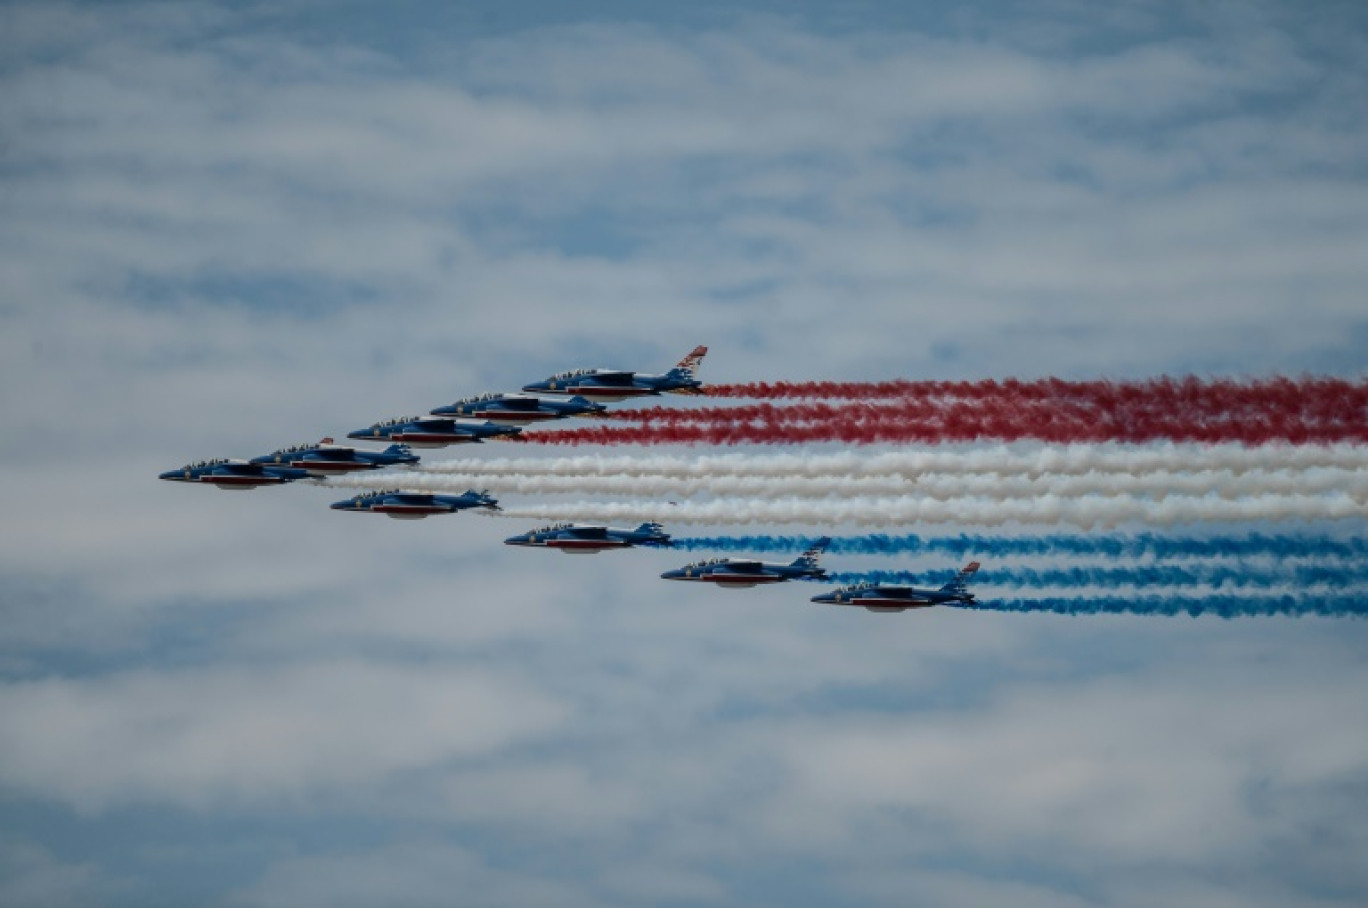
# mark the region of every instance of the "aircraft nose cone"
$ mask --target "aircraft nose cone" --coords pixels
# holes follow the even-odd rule
[[[180,479],[184,477],[184,470],[173,470],[160,473],[158,478],[162,480],[168,480],[172,481]]]
[[[660,575],[661,579],[674,580],[678,580],[683,579],[683,570],[675,569],[677,570],[666,571]]]
[[[811,602],[823,604],[830,604],[835,601],[833,594],[828,593],[826,594],[820,594],[810,598]]]
[[[363,440],[367,440],[376,437],[374,428],[367,428],[365,429],[360,429],[349,432],[346,437],[350,439]]]
[[[353,508],[354,504],[353,499],[346,499],[348,500],[339,501],[331,504],[329,508],[336,510],[348,510]]]
[[[445,406],[430,410],[430,415],[439,416],[455,416],[461,414],[458,406]]]
[[[527,537],[523,535],[510,537],[504,540],[504,545],[525,546],[529,544]]]

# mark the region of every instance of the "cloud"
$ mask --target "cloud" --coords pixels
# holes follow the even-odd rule
[[[554,698],[492,673],[350,660],[277,666],[131,671],[103,678],[73,679],[54,678],[6,684],[0,691],[6,716],[0,748],[5,754],[4,781],[13,788],[59,799],[86,811],[139,800],[203,807],[221,801],[307,798],[310,793],[449,761],[483,755],[553,727],[565,714]]]
[[[237,906],[309,906],[313,905],[366,906],[382,903],[418,907],[450,904],[453,897],[468,905],[574,906],[595,904],[558,880],[532,878],[528,874],[491,867],[468,849],[437,841],[413,841],[366,853],[295,858],[280,863],[259,883],[234,895],[228,903]]]
[[[46,850],[28,843],[8,838],[0,842],[0,898],[5,904],[21,908],[29,906],[92,904],[118,893],[122,885],[92,863],[65,863]]]

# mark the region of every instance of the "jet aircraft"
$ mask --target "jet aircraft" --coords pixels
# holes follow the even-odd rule
[[[433,409],[432,415],[486,420],[497,425],[518,426],[576,416],[598,416],[606,412],[607,408],[580,396],[576,396],[567,401],[551,401],[520,394],[487,394],[476,397],[465,398],[449,405]]]
[[[964,604],[976,602],[974,595],[967,590],[967,583],[980,566],[979,562],[975,561],[968,564],[948,583],[938,589],[921,589],[905,586],[891,586],[869,583],[845,587],[831,592],[812,597],[814,603],[862,607],[872,612],[899,612],[912,608],[922,608],[945,604]]]
[[[659,523],[644,523],[634,529],[617,528],[599,525],[570,524],[566,523],[542,528],[506,539],[504,544],[528,547],[540,547],[559,550],[568,554],[596,553],[610,549],[623,549],[638,546],[667,547],[672,544],[670,537]]]
[[[252,463],[269,466],[282,465],[305,471],[312,476],[325,476],[357,471],[373,470],[396,466],[417,464],[421,458],[411,453],[407,446],[400,444],[392,445],[380,452],[366,451],[334,444],[332,438],[325,438],[317,444],[304,444],[281,449],[252,459]]]
[[[699,562],[661,574],[662,579],[713,583],[725,588],[747,588],[762,584],[782,582],[794,579],[823,579],[827,572],[818,565],[818,559],[831,541],[829,537],[821,537],[793,563],[783,564],[746,560],[722,558]]]
[[[330,507],[335,510],[381,513],[396,519],[421,519],[434,514],[446,514],[472,508],[485,508],[491,510],[499,510],[498,503],[486,492],[468,491],[459,495],[443,495],[420,491],[394,489],[361,494],[349,499],[333,503]]]
[[[487,439],[494,440],[517,435],[521,432],[520,428],[488,422],[481,423],[456,419],[444,416],[413,416],[397,418],[374,424],[370,427],[348,433],[348,438],[360,440],[400,442],[414,447],[437,448],[454,444],[479,443]]]
[[[662,393],[702,394],[702,383],[696,379],[695,373],[707,351],[707,347],[699,346],[686,356],[670,371],[662,375],[651,375],[630,371],[599,369],[581,369],[557,374],[543,381],[524,385],[522,391],[537,394],[576,395],[598,401],[613,402],[631,398],[658,395]]]
[[[212,484],[221,489],[249,489],[269,485],[281,485],[301,479],[309,478],[310,474],[302,469],[295,469],[288,466],[267,466],[242,460],[215,459],[189,464],[180,469],[164,472],[158,475],[161,480]]]

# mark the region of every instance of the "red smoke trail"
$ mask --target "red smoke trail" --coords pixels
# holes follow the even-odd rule
[[[1245,407],[1279,400],[1284,406],[1319,407],[1362,407],[1368,403],[1368,383],[1329,378],[1277,378],[1240,381],[1227,379],[1163,378],[1135,381],[1067,381],[1055,378],[1024,381],[1014,379],[973,381],[791,382],[712,385],[705,388],[706,395],[720,398],[865,400],[953,398],[965,400],[996,399],[1020,403],[1039,401],[1100,403],[1144,399],[1178,405]]]
[[[870,415],[836,416],[816,421],[726,421],[704,422],[663,421],[650,425],[593,426],[564,431],[525,433],[521,437],[526,442],[569,445],[594,444],[694,444],[727,445],[748,443],[791,444],[826,442],[858,444],[1037,440],[1055,443],[1123,442],[1138,443],[1161,441],[1211,443],[1230,442],[1246,444],[1368,442],[1368,424],[1291,418],[1272,419],[1216,418],[1192,421],[1180,416],[1158,413],[1127,413],[1124,419],[1085,408],[989,406],[979,403],[959,402],[931,409],[920,418],[904,412],[888,419]]]
[[[644,443],[733,443],[743,441],[798,443],[805,440],[886,441],[943,441],[1036,439],[1054,441],[1231,441],[1248,443],[1362,441],[1368,429],[1368,384],[1332,379],[1272,379],[1249,382],[1163,379],[1136,382],[1067,382],[1053,378],[1034,382],[889,382],[869,385],[816,383],[801,387],[848,394],[859,388],[875,396],[851,398],[844,402],[811,401],[782,405],[765,402],[737,406],[682,409],[660,407],[617,411],[613,418],[638,424],[640,428],[612,430],[614,437],[639,439]],[[762,385],[752,386],[766,392],[793,386]],[[563,443],[575,443],[576,432],[567,434]],[[904,396],[880,396],[895,390]]]
[[[1292,401],[1270,398],[1253,401],[1176,401],[1148,398],[1083,401],[1071,400],[1049,401],[1019,401],[996,399],[969,401],[950,399],[875,401],[854,401],[842,403],[808,402],[780,406],[767,402],[735,406],[682,409],[658,407],[618,411],[610,415],[611,420],[646,424],[725,423],[745,422],[790,423],[838,420],[923,420],[948,418],[947,414],[979,413],[992,414],[1007,409],[1020,413],[1055,413],[1078,418],[1104,418],[1118,424],[1157,419],[1176,419],[1193,423],[1216,419],[1237,419],[1284,423],[1299,422],[1309,425],[1356,425],[1368,423],[1368,413],[1354,402]]]

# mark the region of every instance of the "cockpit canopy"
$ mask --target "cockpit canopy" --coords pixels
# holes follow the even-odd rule
[[[331,440],[315,443],[302,443],[278,449],[272,452],[272,455],[282,455],[314,450],[327,445]]]
[[[720,557],[693,562],[685,567],[687,568],[699,568],[724,563],[730,559]]]
[[[408,424],[417,422],[426,418],[422,416],[408,416],[404,417],[399,417],[384,421],[376,424],[377,427],[389,427]]]
[[[195,470],[219,465],[228,463],[228,459],[221,458],[217,459],[207,459],[192,463],[183,468],[189,470]]]
[[[535,535],[550,533],[568,529],[574,526],[570,523],[559,523],[542,527],[531,531],[529,535]],[[486,491],[481,494],[487,494],[487,489]]]

